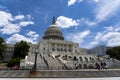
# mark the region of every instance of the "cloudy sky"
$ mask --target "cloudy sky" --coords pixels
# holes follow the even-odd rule
[[[53,15],[54,17],[55,15],[57,25],[60,27],[66,40],[73,41],[79,43],[80,47],[87,48],[91,48],[100,45],[112,46],[116,46],[120,45],[120,0],[0,0],[0,36],[2,36],[8,44],[13,44],[21,40],[23,40],[34,43],[38,43],[42,37],[43,37],[44,33],[51,23]]]

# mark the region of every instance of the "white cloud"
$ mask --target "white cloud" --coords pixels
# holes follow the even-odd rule
[[[110,46],[120,46],[120,37],[116,37],[117,38],[113,38],[107,41],[107,45]],[[120,34],[118,35],[120,36]]]
[[[97,41],[101,40],[99,39],[104,35],[100,32],[99,31],[95,37],[95,40]]]
[[[10,37],[8,38],[6,42],[11,44],[15,44],[16,42],[20,42],[22,40],[33,43],[37,43],[37,40],[39,36],[36,32],[32,31],[30,31],[27,33],[27,37],[23,35],[18,34],[14,34]]]
[[[89,24],[89,20],[88,22],[88,25],[90,25],[93,25],[105,20],[106,20],[116,14],[120,11],[120,0],[89,0],[91,1],[87,0],[89,2],[95,3],[94,8],[95,17],[94,22],[91,22],[90,20],[90,24]],[[68,0],[68,6],[74,5],[75,3],[79,3],[85,1],[83,0]]]
[[[99,0],[94,0],[95,2],[99,2]]]
[[[94,9],[95,17],[94,21],[84,20],[86,22],[83,22],[89,26],[92,26],[97,24],[102,21],[106,20],[116,14],[120,11],[120,0],[90,0],[92,1],[88,1],[93,3],[94,1],[95,5]],[[68,6],[74,5],[76,2],[80,3],[78,2],[83,2],[83,0],[68,0]]]
[[[17,26],[19,25],[8,23],[10,24],[4,25],[6,26],[1,29],[0,28],[0,32],[2,32],[2,34],[11,34],[16,33],[20,31],[20,26]]]
[[[22,26],[27,26],[31,24],[31,25],[35,23],[31,21],[22,21],[24,22],[20,22],[19,25]]]
[[[79,24],[79,20],[74,20],[71,18],[66,17],[62,16],[60,16],[58,17],[56,22],[59,27],[62,28],[67,28],[75,26],[78,26]]]
[[[32,31],[29,31],[26,35],[32,38],[34,39],[32,40],[36,40],[39,36],[36,32]]]
[[[95,35],[95,40],[89,44],[92,46],[93,45],[97,45],[98,44],[102,42],[106,44],[108,46],[116,46],[120,45],[120,29],[118,25],[120,23],[116,24],[115,26],[108,26],[104,28],[106,29],[102,32],[98,32],[96,36]],[[96,42],[97,44],[95,44]]]
[[[18,15],[13,18],[16,20],[22,20],[26,17],[23,15]]]
[[[26,18],[28,18],[28,14],[27,16],[22,15],[18,15],[14,16],[10,13],[5,11],[1,11],[0,9],[0,32],[3,34],[8,34],[8,35],[19,32],[20,31],[22,26],[26,26],[32,24],[34,24],[33,20],[32,22],[31,19],[23,20]],[[21,21],[16,21],[19,20]],[[30,18],[30,17],[29,16],[29,18]]]
[[[120,31],[120,27],[118,28],[116,28],[115,31]]]
[[[74,20],[75,19],[63,16],[59,16],[57,19],[56,24],[61,28],[66,28],[75,27],[81,25],[94,26],[97,24],[95,21],[91,21],[87,18],[83,18]]]
[[[97,24],[96,22],[89,21],[85,21],[85,25],[86,24],[89,26],[93,26]]]
[[[68,6],[74,5],[76,2],[79,3],[84,1],[82,0],[68,0]]]
[[[26,18],[31,19],[35,19],[30,15],[26,15]]]
[[[17,42],[20,42],[22,40],[29,42],[34,43],[30,38],[26,38],[25,36],[19,34],[15,34],[13,35],[9,38],[7,39],[7,43],[14,44]]]
[[[95,11],[96,19],[98,22],[105,20],[118,12],[116,11],[119,11],[120,7],[120,0],[94,0],[96,3]]]
[[[109,32],[105,34],[104,33],[104,37],[103,35],[101,39],[103,41],[110,41],[108,40],[115,38],[113,39],[118,38],[120,38],[120,32]]]
[[[96,41],[92,42],[91,41],[90,45],[97,45],[99,43]]]
[[[0,11],[0,27],[3,26],[7,25],[8,23],[9,25],[9,21],[13,20],[13,18],[11,14],[3,11]]]
[[[66,37],[68,41],[69,40],[76,42],[80,44],[82,43],[84,38],[88,36],[90,33],[90,32],[91,31],[87,30],[82,32],[72,34],[72,33],[67,35]]]
[[[80,24],[84,24],[90,26],[95,26],[97,23],[95,21],[91,21],[87,18],[81,18],[80,20],[79,18]]]
[[[91,48],[99,44],[103,35],[103,33],[99,32],[98,32],[94,38],[94,40],[87,44],[89,45],[86,47]]]
[[[106,31],[112,31],[114,28],[111,26],[107,26],[109,27],[105,27]]]
[[[68,6],[70,6],[74,4],[77,0],[68,0]]]

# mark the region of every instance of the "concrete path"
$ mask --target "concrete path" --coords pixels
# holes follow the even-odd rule
[[[69,78],[73,77],[78,78],[86,78],[101,77],[120,77],[120,70],[118,69],[112,70],[114,69],[109,69],[111,70],[65,70],[57,71],[58,70],[49,71],[51,70],[43,71],[44,70],[40,71],[41,70],[33,72],[30,76],[31,77],[45,77],[56,78],[56,77],[60,78],[64,77],[62,78]]]

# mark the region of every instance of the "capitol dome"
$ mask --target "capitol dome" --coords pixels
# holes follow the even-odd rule
[[[64,40],[64,38],[61,31],[60,32],[60,28],[56,25],[55,17],[53,17],[52,24],[53,25],[50,25],[47,29],[44,34],[43,39],[49,39],[60,40]]]

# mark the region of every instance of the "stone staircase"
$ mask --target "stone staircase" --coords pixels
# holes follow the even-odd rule
[[[55,59],[50,56],[49,56],[46,54],[44,54],[44,61],[47,63],[49,70],[61,70],[63,65],[62,64],[59,60]]]
[[[37,70],[46,70],[47,69],[47,65],[44,60],[44,58],[40,55],[38,55],[37,58]]]

